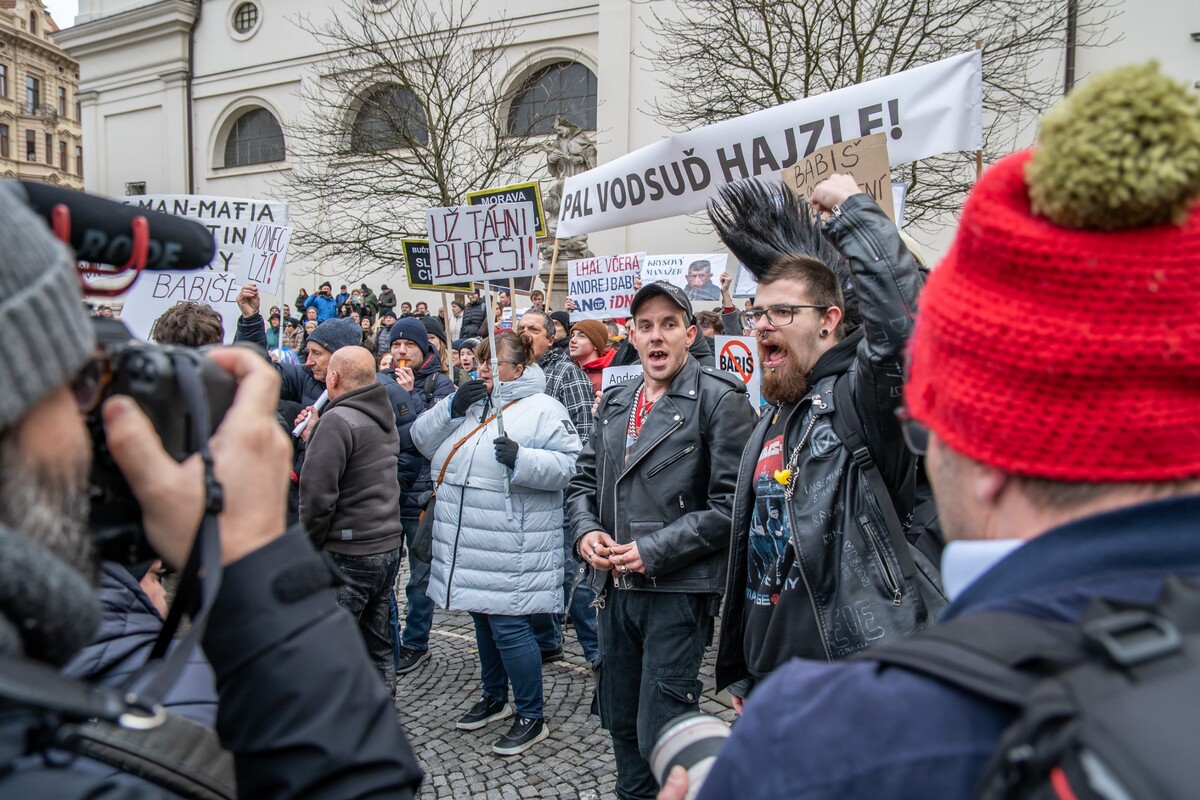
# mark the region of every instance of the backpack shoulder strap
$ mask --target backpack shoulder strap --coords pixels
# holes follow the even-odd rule
[[[878,646],[853,657],[862,660],[876,661],[885,666],[896,666],[931,677],[991,701],[1014,707],[1022,706],[1035,686],[1045,678],[1085,659],[1086,653],[1080,626],[1014,614],[987,612],[962,617],[898,641]]]
[[[916,567],[909,549],[909,544],[888,487],[868,446],[863,426],[855,407],[851,391],[849,374],[842,374],[835,380],[833,389],[834,411],[830,416],[835,432],[850,452],[881,512],[896,556],[904,576],[910,578],[916,573]]]
[[[434,395],[436,388],[436,383],[437,373],[426,376],[424,387],[425,402],[427,409],[432,404]]]

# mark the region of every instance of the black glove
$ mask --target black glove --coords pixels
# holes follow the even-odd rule
[[[494,443],[496,460],[510,469],[515,468],[517,458],[520,445],[506,436],[501,436],[494,439]]]
[[[453,398],[451,405],[451,418],[463,417],[470,406],[488,396],[489,392],[482,380],[475,379],[464,384],[458,389]]]

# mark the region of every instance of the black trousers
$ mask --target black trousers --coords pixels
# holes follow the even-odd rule
[[[623,800],[654,800],[660,787],[650,769],[649,757],[659,730],[677,715],[697,710],[702,688],[698,675],[705,650],[712,640],[714,595],[611,589],[597,618],[602,661],[597,676],[597,697],[602,724],[612,736],[617,772],[617,796]]]
[[[334,588],[336,601],[356,619],[369,657],[390,693],[394,694],[396,677],[391,630],[389,620],[389,601],[394,598],[394,585],[400,562],[400,548],[375,555],[353,556],[329,552],[329,556],[346,578],[347,584]]]

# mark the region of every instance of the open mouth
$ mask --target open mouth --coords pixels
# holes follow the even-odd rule
[[[656,367],[661,367],[666,365],[669,359],[667,351],[663,350],[651,350],[647,355],[647,359],[650,365]]]
[[[763,368],[770,369],[776,369],[781,367],[787,362],[788,354],[786,348],[782,347],[777,344],[760,339],[759,345],[760,355],[760,362]]]

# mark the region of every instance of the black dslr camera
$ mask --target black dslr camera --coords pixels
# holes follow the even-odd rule
[[[87,424],[93,445],[93,461],[90,486],[91,526],[102,558],[130,565],[156,557],[144,534],[141,508],[108,450],[100,410],[105,398],[117,394],[130,396],[151,420],[167,452],[180,462],[199,450],[197,419],[192,415],[199,399],[206,410],[208,435],[216,429],[232,403],[237,382],[198,349],[149,344],[134,339],[128,329],[118,319],[94,319],[98,353],[76,381],[76,395],[87,412]],[[189,397],[180,381],[179,366],[183,364],[195,366],[202,398]]]

